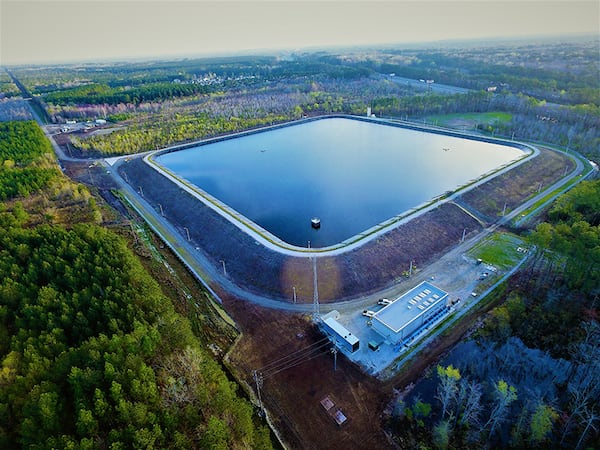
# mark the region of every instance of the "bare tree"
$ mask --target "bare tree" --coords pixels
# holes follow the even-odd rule
[[[579,416],[582,420],[585,426],[575,448],[577,450],[585,443],[587,434],[592,430],[598,432],[598,428],[594,424],[595,422],[600,421],[600,414],[596,411],[595,411],[593,406],[590,406],[583,409],[579,414]]]
[[[481,400],[482,390],[480,385],[474,381],[470,381],[463,379],[460,384],[459,393],[459,401],[457,414],[458,424],[462,425],[471,426],[478,424],[480,415],[482,410]]]
[[[442,407],[442,412],[441,417],[445,418],[446,414],[449,410],[451,403],[455,401],[458,390],[458,383],[461,377],[459,370],[450,365],[445,368],[438,365],[437,370],[439,381],[436,397],[441,403]]]
[[[488,429],[488,439],[490,439],[494,434],[499,426],[506,420],[510,406],[517,398],[517,392],[515,387],[510,385],[503,380],[499,380],[497,384],[494,385],[495,390],[494,395],[495,399],[495,403],[490,415],[489,419],[482,428],[484,430]]]

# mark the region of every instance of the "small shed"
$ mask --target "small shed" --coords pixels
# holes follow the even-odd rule
[[[327,317],[322,321],[323,327],[326,333],[333,338],[334,341],[344,349],[352,353],[358,350],[360,345],[358,337],[354,335],[333,317]]]

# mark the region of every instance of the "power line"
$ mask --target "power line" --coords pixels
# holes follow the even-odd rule
[[[269,370],[273,366],[279,364],[283,362],[287,359],[294,357],[298,354],[306,351],[312,347],[317,346],[328,340],[328,338],[326,337],[318,341],[317,341],[309,346],[298,350],[278,359],[271,362],[259,369],[256,370],[260,372]]]
[[[270,378],[283,371],[323,355],[322,349],[330,345],[329,338],[325,337],[312,344],[271,362],[261,368],[252,372],[252,376],[255,381],[258,399],[258,405],[262,414],[266,414],[262,401],[261,389],[262,389],[264,380]],[[334,357],[334,371],[337,357],[337,345],[332,350]]]
[[[314,283],[313,289],[314,293],[313,294],[313,314],[316,318],[320,315],[319,296],[318,292],[317,269],[317,258],[315,255],[313,258],[313,285]]]
[[[285,361],[266,370],[262,373],[267,377],[271,376],[282,371],[295,366],[301,363],[313,358],[316,352],[316,356],[318,356],[321,354],[320,350],[325,347],[329,346],[329,342],[326,342],[316,347],[310,348],[303,352],[298,354],[292,358]]]
[[[315,348],[312,352],[305,356],[297,359],[297,360],[286,365],[282,367],[277,370],[269,372],[263,375],[263,379],[271,378],[273,376],[283,371],[313,359],[323,355],[324,353],[319,350],[330,345],[329,343],[325,343],[319,347]]]

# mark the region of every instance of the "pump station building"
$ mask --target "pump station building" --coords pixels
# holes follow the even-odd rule
[[[372,328],[392,344],[397,344],[408,340],[425,326],[439,318],[447,309],[447,303],[448,293],[427,282],[422,283],[408,291],[374,314],[371,320]]]

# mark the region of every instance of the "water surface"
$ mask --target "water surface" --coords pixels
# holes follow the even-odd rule
[[[506,163],[521,158],[525,152],[513,147],[412,130],[376,123],[343,118],[327,118],[217,142],[164,154],[155,158],[160,164],[223,202],[287,243],[303,247],[323,247],[337,244],[405,211],[466,183]],[[311,227],[310,219],[315,216],[321,218],[321,228],[316,230]]]

